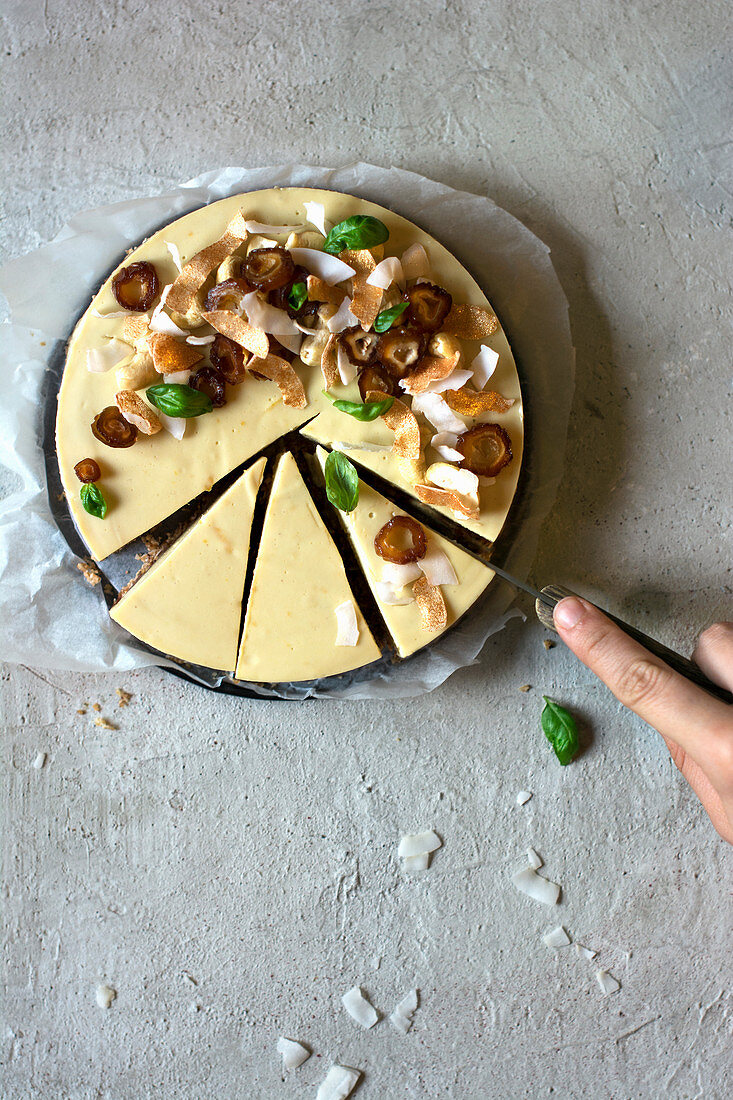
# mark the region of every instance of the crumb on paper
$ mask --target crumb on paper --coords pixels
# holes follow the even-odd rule
[[[35,769],[39,769],[43,768],[46,762],[47,758],[47,754],[44,752],[38,752],[38,753],[33,761],[33,765],[32,765]]]
[[[529,684],[525,684],[521,686],[520,686],[519,690],[525,693],[530,691],[531,689],[531,685]]]
[[[99,713],[102,709],[101,704],[97,703],[93,703],[95,704],[92,704],[92,708],[95,712]]]
[[[77,563],[77,568],[82,574],[86,582],[92,587],[98,585],[101,580],[101,575],[96,565],[91,560],[84,560]]]
[[[544,648],[549,651],[554,648],[556,644],[553,640],[549,639],[543,639]]]
[[[114,724],[108,719],[104,717],[99,717],[94,720],[94,725],[102,728],[108,730],[115,731],[120,728]]]
[[[96,1001],[100,1008],[109,1009],[112,1003],[117,997],[117,992],[113,988],[105,984],[97,986],[96,995]]]
[[[86,715],[87,713],[87,709],[85,708],[80,708],[75,712],[79,715]]]
[[[132,697],[132,693],[118,687],[116,689],[116,693],[119,697],[119,707],[127,707]]]
[[[602,970],[596,970],[596,978],[602,993],[607,996],[619,991],[621,987],[620,982],[612,975],[608,971]]]

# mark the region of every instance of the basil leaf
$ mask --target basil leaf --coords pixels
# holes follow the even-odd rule
[[[541,716],[541,725],[547,739],[550,743],[561,765],[568,766],[579,750],[579,742],[576,722],[573,717],[566,709],[547,697],[543,696],[545,703]]]
[[[379,313],[374,321],[373,328],[375,332],[380,333],[388,331],[393,324],[404,312],[407,308],[409,303],[405,301],[399,303],[393,307],[384,310]]]
[[[359,421],[364,422],[373,421],[391,408],[394,402],[394,398],[390,396],[382,400],[362,403],[358,403],[346,400],[333,400],[334,409],[350,415]]]
[[[389,234],[387,227],[379,220],[369,215],[357,215],[346,219],[333,227],[329,233],[323,246],[324,251],[335,255],[347,249],[356,250],[373,247],[387,241]]]
[[[296,282],[293,285],[288,296],[288,301],[290,305],[294,310],[299,311],[308,297],[307,284],[303,282]]]
[[[340,510],[346,512],[351,512],[357,505],[359,498],[359,479],[356,469],[349,459],[342,453],[338,451],[332,451],[327,457],[325,465],[325,480],[327,497],[331,504]]]
[[[95,483],[86,483],[81,487],[80,494],[81,502],[86,512],[100,519],[104,519],[107,513],[108,507],[105,499],[101,491]]]
[[[211,399],[205,394],[187,385],[181,384],[166,383],[153,386],[146,390],[146,395],[149,401],[163,412],[167,416],[178,418],[190,418],[211,412],[213,407]]]

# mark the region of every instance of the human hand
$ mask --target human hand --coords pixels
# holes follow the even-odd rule
[[[733,707],[715,698],[674,671],[632,639],[590,603],[578,597],[568,597],[558,603],[554,611],[554,622],[563,641],[611,690],[618,699],[658,731],[665,741],[673,760],[700,800],[719,834],[733,844]],[[714,623],[699,638],[693,658],[708,678],[723,687],[733,691],[733,623]]]

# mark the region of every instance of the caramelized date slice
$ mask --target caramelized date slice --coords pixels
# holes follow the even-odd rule
[[[242,296],[252,291],[253,287],[243,278],[233,278],[224,281],[212,287],[206,297],[204,309],[208,312],[216,310],[230,310],[237,311],[240,307]]]
[[[191,377],[188,384],[192,388],[203,393],[210,398],[214,408],[220,408],[226,403],[225,380],[218,370],[213,367],[204,366],[198,369]]]
[[[377,346],[377,359],[392,377],[399,379],[405,377],[417,364],[424,354],[427,346],[427,336],[423,333],[407,327],[402,326],[389,330],[380,336]]]
[[[431,283],[419,283],[407,290],[405,296],[409,304],[406,313],[406,320],[425,332],[431,333],[438,331],[450,311],[452,304],[452,298],[449,292]]]
[[[376,364],[364,368],[359,373],[357,378],[359,391],[363,402],[366,402],[369,391],[380,391],[390,396],[396,396],[398,391],[395,380],[385,369]]]
[[[217,334],[211,346],[210,353],[210,358],[212,366],[224,379],[228,383],[233,385],[241,383],[246,378],[246,371],[245,352],[242,346],[221,334]]]
[[[291,277],[288,283],[268,293],[268,302],[277,308],[285,310],[291,318],[295,318],[304,325],[310,323],[304,318],[311,317],[316,314],[321,303],[306,299],[298,310],[294,309],[288,300],[293,287],[297,283],[303,283],[307,286],[309,272],[301,266],[295,266]]]
[[[86,458],[76,464],[74,468],[75,473],[80,482],[85,483],[93,483],[100,479],[101,475],[100,467],[94,459]]]
[[[460,466],[480,476],[495,477],[512,459],[511,441],[505,429],[496,423],[486,423],[477,425],[457,437],[456,449],[464,456]]]
[[[374,545],[376,553],[390,563],[401,565],[416,562],[425,556],[427,550],[425,532],[419,523],[407,515],[398,515],[386,523],[375,536]]]
[[[96,415],[91,425],[92,434],[104,444],[113,448],[126,448],[131,446],[135,443],[138,433],[138,428],[126,421],[117,407],[117,405],[107,407]]]
[[[366,332],[359,326],[353,326],[342,331],[338,337],[339,344],[343,348],[351,363],[363,367],[372,363],[376,357],[380,338],[376,333]]]
[[[159,281],[155,267],[149,262],[140,261],[132,264],[118,272],[112,280],[112,291],[116,300],[124,309],[135,312],[145,312],[150,308],[158,293],[159,287]]]
[[[243,259],[243,277],[254,287],[259,290],[268,291],[283,287],[291,283],[295,265],[289,252],[280,246],[253,250]]]

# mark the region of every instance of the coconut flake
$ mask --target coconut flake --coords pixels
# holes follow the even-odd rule
[[[464,386],[473,376],[473,371],[468,369],[461,368],[453,371],[448,377],[440,379],[435,379],[428,384],[424,392],[431,393],[442,393],[448,390]]]
[[[412,403],[412,412],[422,414],[435,428],[439,432],[450,432],[460,434],[466,431],[466,425],[464,421],[458,418],[448,406],[444,398],[438,394],[428,392],[414,396]]]
[[[365,1029],[369,1029],[377,1023],[380,1017],[378,1012],[372,1005],[359,987],[355,986],[342,996],[342,1003],[351,1017]]]
[[[449,463],[441,462],[431,464],[426,471],[425,478],[427,482],[440,488],[456,492],[461,496],[472,500],[477,498],[479,486],[477,475],[469,470],[460,468]]]
[[[390,1023],[398,1030],[404,1034],[407,1034],[411,1027],[413,1022],[412,1018],[418,1006],[418,994],[416,989],[413,989],[398,1003],[389,1018]]]
[[[446,585],[455,585],[459,583],[455,570],[447,554],[434,543],[430,541],[425,555],[417,563],[430,584],[435,586]]]
[[[186,369],[168,374],[164,374],[163,378],[165,383],[182,384],[187,384],[192,372],[191,370]]]
[[[359,325],[359,320],[351,311],[351,299],[345,296],[337,311],[331,318],[326,321],[326,326],[331,333],[338,333],[347,328]]]
[[[172,436],[178,440],[182,439],[185,433],[187,422],[187,418],[177,418],[171,417],[159,410],[158,409],[157,415],[164,429],[169,432]]]
[[[518,805],[523,805],[527,803],[533,796],[531,791],[524,790],[520,790],[516,797],[516,801]]]
[[[352,1092],[361,1077],[361,1071],[352,1068],[334,1064],[330,1068],[324,1080],[318,1089],[315,1100],[345,1100]]]
[[[111,986],[104,984],[100,984],[96,990],[96,1000],[99,1007],[105,1009],[110,1009],[112,1002],[117,998],[117,993]]]
[[[45,752],[39,752],[34,759],[32,765],[34,769],[42,769],[46,763],[47,755]]]
[[[326,237],[330,229],[330,222],[327,229],[325,218],[325,207],[322,203],[313,201],[309,202],[308,201],[303,204],[307,221]]]
[[[343,385],[348,385],[356,378],[357,368],[351,361],[340,343],[337,346],[337,365],[340,378]]]
[[[86,356],[87,371],[94,373],[104,373],[116,366],[124,359],[130,355],[130,347],[113,337],[104,347],[87,349]]]
[[[91,313],[94,317],[105,319],[111,319],[129,316],[129,311],[125,310],[115,310],[103,313],[95,308],[91,308]]]
[[[359,638],[359,630],[355,607],[352,600],[346,600],[335,608],[337,623],[337,634],[335,646],[356,646]]]
[[[401,264],[405,279],[413,279],[426,278],[430,273],[430,269],[429,260],[425,248],[420,244],[415,243],[409,246],[402,255]]]
[[[180,273],[182,269],[182,263],[180,253],[177,245],[172,242],[166,241],[165,244],[170,253],[174,263]]]
[[[394,282],[404,286],[405,278],[401,262],[397,257],[390,256],[384,259],[376,265],[374,269],[366,279],[366,284],[372,286],[385,290]]]
[[[381,580],[391,584],[395,589],[399,589],[419,578],[421,571],[421,563],[415,562],[400,564],[384,561],[381,565]]]
[[[293,321],[284,310],[279,309],[260,299],[256,290],[242,296],[242,304],[251,325],[277,337],[298,334],[299,330]]]
[[[415,602],[414,596],[410,590],[409,594],[401,594],[401,590],[396,587],[388,581],[380,581],[378,580],[374,582],[374,587],[378,598],[382,603],[390,605],[405,605]]]
[[[296,247],[290,250],[291,255],[296,264],[304,267],[310,272],[332,285],[354,276],[355,269],[337,257],[317,249]]]
[[[483,389],[486,384],[494,373],[499,360],[499,354],[492,349],[486,346],[482,346],[476,357],[472,360],[471,367],[473,371],[474,381],[478,389]]]
[[[215,335],[199,336],[188,335],[186,338],[187,343],[194,346],[204,346],[213,343],[215,339]]]
[[[595,975],[602,992],[605,995],[609,995],[618,991],[621,987],[620,982],[608,972],[604,970],[597,970]]]
[[[459,462],[463,460],[463,455],[455,449],[458,439],[457,434],[450,432],[441,432],[432,436],[431,441],[431,445],[443,460],[450,462]]]
[[[406,835],[401,838],[398,849],[398,856],[402,858],[431,853],[441,847],[442,842],[433,830],[428,830],[421,833]]]
[[[403,861],[405,870],[410,871],[421,871],[429,868],[430,856],[429,852],[407,857]]]
[[[176,336],[188,336],[188,331],[177,326],[164,310],[169,295],[174,284],[168,284],[163,290],[158,304],[153,311],[150,321],[149,326],[150,331]]]
[[[512,875],[512,882],[520,892],[543,904],[552,905],[557,903],[560,893],[560,886],[538,875],[533,867],[529,866]]]
[[[529,864],[534,870],[538,870],[542,866],[543,862],[541,858],[534,848],[531,847],[527,849],[527,855]]]
[[[432,384],[436,382],[443,382],[451,378],[450,388],[455,388],[456,384],[453,380],[460,357],[460,351],[451,356],[436,356],[428,355],[422,358],[406,378],[400,380],[400,387],[411,395],[428,392]]]
[[[373,453],[387,453],[392,451],[392,445],[377,444],[364,441],[357,441],[335,440],[331,445],[333,450],[348,451],[352,452],[363,451]]]
[[[244,224],[248,233],[268,236],[278,236],[303,230],[303,224],[291,225],[278,225],[266,223],[262,223],[255,220],[245,220]]]
[[[305,1062],[311,1055],[310,1049],[298,1042],[285,1037],[280,1037],[277,1043],[277,1051],[282,1055],[283,1061],[283,1068],[290,1070],[297,1068]]]
[[[298,356],[303,340],[303,334],[299,331],[293,334],[286,334],[282,333],[277,336],[278,342],[289,351]]]
[[[577,952],[580,957],[589,961],[595,959],[598,953],[598,952],[590,949],[576,942],[575,947]]]
[[[563,926],[558,926],[542,936],[544,942],[548,948],[560,948],[571,944],[571,940]]]

